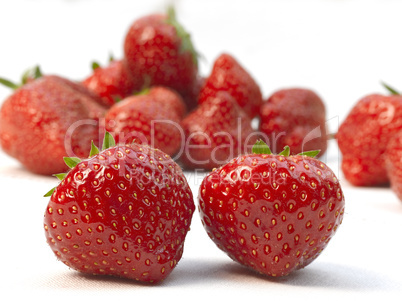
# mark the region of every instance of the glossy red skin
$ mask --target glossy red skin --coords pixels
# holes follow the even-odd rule
[[[50,75],[46,76],[51,78],[60,82],[60,84],[67,86],[83,96],[81,100],[85,107],[87,108],[90,118],[97,119],[103,118],[108,107],[103,101],[101,97],[85,86],[82,83],[74,81],[58,76]]]
[[[402,96],[385,96],[376,94],[372,94],[362,98],[352,109],[340,126],[337,136],[337,140],[339,148],[342,153],[342,170],[346,179],[353,185],[358,186],[375,186],[387,184],[389,180],[385,166],[384,155],[385,150],[390,139],[395,135],[402,130]]]
[[[190,226],[193,213],[195,209],[192,193],[180,168],[171,158],[161,151],[144,146],[133,144],[129,146],[113,147],[79,164],[70,171],[65,179],[61,182],[52,195],[46,210],[44,220],[45,234],[49,245],[60,261],[72,268],[83,273],[118,276],[145,282],[157,282],[166,278],[172,271],[182,256],[184,241]]]
[[[202,222],[209,236],[219,248],[229,255],[232,259],[262,274],[272,276],[284,276],[311,263],[321,253],[335,233],[343,218],[345,202],[341,187],[333,172],[323,163],[315,159],[303,156],[286,157],[273,155],[260,155],[252,154],[239,157],[209,174],[200,185],[199,196],[199,209]]]
[[[390,181],[391,187],[399,199],[402,201],[402,164],[401,160],[402,156],[402,132],[399,132],[388,141],[387,147],[384,154],[385,166],[387,171],[387,175]]]
[[[186,167],[191,169],[200,168],[210,170],[227,162],[233,158],[250,150],[252,146],[258,138],[256,133],[251,126],[251,120],[243,110],[239,107],[234,99],[226,92],[218,92],[213,96],[209,97],[184,119],[181,124],[185,134],[186,140],[184,151],[180,158],[182,162]]]
[[[129,72],[127,68],[124,60],[113,60],[108,66],[96,68],[93,73],[82,82],[83,85],[94,92],[101,97],[103,104],[109,107],[116,103],[116,102],[125,98],[131,94],[136,90],[140,90],[141,86],[136,83]]]
[[[185,101],[188,108],[194,108],[196,100],[193,96],[195,87],[198,83],[198,68],[190,51],[181,51],[182,41],[177,34],[175,27],[167,23],[167,16],[154,14],[137,19],[130,27],[126,35],[124,43],[124,52],[128,67],[133,77],[135,82],[144,84],[148,86],[159,85],[166,86],[176,90],[181,94]]]
[[[269,141],[271,150],[275,153],[281,152],[285,146],[289,146],[292,154],[296,154],[307,151],[314,150],[320,150],[320,155],[324,154],[327,148],[326,117],[326,111],[324,103],[316,93],[308,89],[300,88],[289,88],[279,90],[272,94],[260,108],[260,131],[266,135],[266,141]],[[317,135],[312,136],[313,130],[317,131]],[[318,126],[320,128],[315,130]]]
[[[199,103],[201,104],[208,98],[215,95],[219,91],[223,91],[227,92],[236,100],[238,104],[247,114],[251,118],[255,117],[258,113],[263,100],[260,88],[249,72],[244,69],[234,57],[225,53],[219,56],[215,61],[211,73],[201,89],[199,97]]]
[[[98,117],[104,113],[105,109],[97,104],[95,100],[77,90],[76,84],[58,76],[44,76],[25,85],[18,89],[4,101],[0,111],[0,143],[3,151],[20,162],[30,172],[47,175],[63,172],[66,168],[63,157],[68,156],[87,157],[92,140],[97,144],[99,140],[98,125]],[[77,125],[71,136],[71,144],[68,140],[67,150],[65,144],[66,133],[73,124]],[[83,121],[81,125],[75,122]],[[84,88],[78,85],[78,89]]]
[[[110,108],[105,116],[105,120],[106,130],[112,133],[118,143],[129,143],[134,140],[138,143],[144,143],[150,145],[163,151],[170,155],[174,155],[180,148],[183,136],[180,125],[181,118],[184,116],[186,108],[182,99],[178,93],[173,90],[166,87],[153,87],[147,94],[130,96]]]
[[[187,113],[187,109],[183,99],[176,91],[170,88],[162,86],[154,86],[149,89],[149,92],[145,95],[147,95],[155,101],[159,103],[173,112],[180,118],[178,119],[183,119]]]

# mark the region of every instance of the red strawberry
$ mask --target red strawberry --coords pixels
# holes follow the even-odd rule
[[[88,77],[82,82],[84,86],[95,92],[102,100],[105,105],[111,106],[118,101],[130,95],[133,91],[142,88],[136,84],[128,70],[124,61],[125,60],[112,60],[106,67],[101,67],[95,64],[93,74]]]
[[[233,57],[228,54],[222,54],[216,59],[211,73],[205,82],[200,92],[199,103],[203,103],[208,98],[215,95],[219,91],[226,91],[235,99],[240,107],[252,118],[258,114],[262,101],[262,95],[259,86],[251,76]]]
[[[273,276],[283,276],[308,265],[321,253],[335,233],[343,218],[345,201],[340,185],[334,174],[325,164],[314,158],[303,155],[289,156],[289,147],[280,155],[272,155],[265,143],[259,141],[253,149],[254,153],[236,158],[206,176],[200,186],[199,207],[202,222],[209,236],[221,250],[225,252],[234,260],[262,274]]]
[[[384,154],[385,166],[387,171],[387,175],[390,181],[392,190],[394,191],[399,199],[402,200],[402,164],[401,160],[402,156],[402,131],[401,131],[391,138],[388,143]]]
[[[105,116],[106,126],[106,130],[113,133],[119,143],[128,143],[134,140],[138,143],[146,143],[165,152],[170,155],[174,155],[179,149],[181,145],[182,139],[181,129],[179,124],[185,112],[185,106],[180,95],[173,90],[166,87],[152,87],[147,93],[131,96],[114,105]]]
[[[198,83],[198,76],[197,55],[191,42],[190,36],[177,21],[173,10],[170,9],[168,15],[160,14],[155,14],[143,17],[135,21],[129,29],[124,42],[124,52],[128,67],[136,83],[146,84],[150,86],[157,85],[167,86],[176,90],[182,95],[188,107],[191,108],[195,106],[197,99],[194,98],[194,88]]]
[[[261,107],[260,112],[260,131],[266,135],[264,139],[270,139],[273,151],[281,150],[288,145],[294,154],[306,151],[319,149],[321,154],[325,152],[327,148],[326,119],[325,105],[317,94],[311,90],[300,88],[293,88],[289,89],[284,89],[274,92]]]
[[[67,158],[66,162],[73,168],[66,174],[57,176],[63,179],[54,191],[48,193],[51,197],[45,213],[44,225],[47,241],[59,260],[75,270],[85,273],[116,276],[148,282],[155,282],[165,279],[172,271],[182,257],[184,241],[189,228],[195,207],[191,191],[179,166],[167,155],[161,151],[142,145],[135,144],[115,147],[113,143],[97,155],[95,147],[91,153],[95,155],[89,159],[82,161]]]
[[[51,77],[59,82],[63,85],[67,86],[79,94],[83,96],[81,100],[84,105],[87,109],[90,118],[95,119],[99,119],[104,117],[107,107],[99,96],[79,82],[74,81],[58,76],[50,75],[46,77]]]
[[[182,121],[182,127],[185,133],[186,141],[184,152],[181,157],[182,162],[189,168],[198,168],[211,169],[218,166],[239,155],[246,152],[248,145],[253,145],[257,138],[251,126],[251,120],[228,93],[219,91],[213,96],[209,97]]]
[[[90,97],[90,92],[83,87],[66,79],[56,76],[44,76],[31,81],[16,89],[14,93],[6,99],[0,110],[0,143],[2,148],[6,153],[20,161],[25,168],[34,173],[49,175],[66,170],[62,157],[73,154],[79,157],[85,157],[88,153],[91,140],[98,141],[98,117],[104,113],[105,109],[97,104],[96,99]]]
[[[372,186],[385,184],[389,182],[384,162],[384,152],[390,139],[400,131],[402,130],[402,96],[387,96],[376,94],[372,94],[361,99],[352,109],[346,118],[341,124],[337,134],[337,141],[342,155],[342,168],[345,178],[352,184],[358,186]]]

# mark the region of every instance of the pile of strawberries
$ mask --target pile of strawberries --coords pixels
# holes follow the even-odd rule
[[[311,263],[323,250],[336,232],[343,219],[345,200],[339,181],[328,167],[313,157],[326,150],[325,106],[320,98],[311,90],[299,88],[279,90],[264,101],[258,84],[233,56],[223,53],[215,61],[208,77],[201,77],[198,71],[197,54],[186,31],[177,21],[172,9],[166,14],[154,14],[137,19],[128,30],[124,43],[124,57],[104,67],[95,65],[93,74],[81,82],[75,82],[56,75],[42,75],[39,69],[25,75],[21,86],[0,80],[16,90],[3,104],[0,111],[0,142],[2,149],[33,173],[49,175],[55,174],[61,183],[49,192],[50,200],[45,213],[44,224],[47,241],[58,259],[72,268],[85,273],[117,276],[149,282],[157,282],[166,278],[173,270],[182,256],[184,243],[195,209],[193,195],[181,168],[212,170],[202,182],[198,195],[201,220],[210,238],[234,260],[264,275],[284,276]],[[260,122],[256,129],[251,122],[255,117]]]
[[[3,80],[16,90],[2,105],[0,113],[0,144],[4,151],[21,162],[24,167],[34,173],[49,175],[65,171],[63,156],[86,158],[91,140],[98,146],[106,130],[113,134],[118,143],[125,144],[133,142],[150,145],[165,152],[187,169],[212,169],[241,154],[247,153],[258,138],[263,138],[275,152],[280,152],[288,144],[294,154],[314,149],[320,149],[322,154],[326,148],[325,107],[320,98],[312,91],[305,89],[284,89],[275,93],[264,102],[260,88],[247,70],[231,55],[224,53],[216,58],[209,76],[203,78],[198,71],[198,55],[192,45],[189,35],[177,21],[173,9],[166,15],[153,14],[136,20],[128,30],[124,42],[124,58],[112,59],[107,66],[93,65],[93,74],[79,82],[53,75],[43,75],[38,71],[25,74],[22,85],[15,85]],[[252,127],[252,120],[256,116],[260,121],[258,129]]]

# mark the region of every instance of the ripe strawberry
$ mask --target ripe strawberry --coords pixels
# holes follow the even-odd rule
[[[290,156],[288,146],[280,155],[273,155],[266,144],[259,140],[253,148],[254,153],[238,157],[207,175],[201,183],[199,197],[199,208],[202,222],[209,236],[221,250],[225,252],[234,260],[262,274],[273,276],[283,276],[308,265],[320,254],[335,233],[343,218],[345,201],[340,184],[332,171],[323,163],[316,159],[302,154]],[[317,153],[311,152],[307,155],[313,156]]]
[[[148,282],[155,282],[165,279],[172,271],[182,257],[184,241],[189,228],[195,207],[191,191],[179,166],[167,155],[159,150],[153,149],[148,146],[135,144],[123,146],[113,146],[113,139],[106,135],[104,150],[100,152],[94,147],[91,152],[92,157],[82,162],[73,158],[65,158],[71,169],[67,174],[56,175],[63,180],[56,188],[48,193],[51,197],[45,213],[44,225],[47,241],[59,260],[75,270],[85,273],[116,276]]]
[[[342,168],[345,178],[352,184],[358,186],[369,186],[382,185],[389,182],[384,162],[384,153],[389,140],[397,133],[402,130],[402,96],[386,96],[377,94],[373,94],[362,98],[352,109],[340,126],[337,135],[337,139],[338,145],[342,154]]]
[[[97,103],[95,98],[90,97],[91,93],[81,86],[66,79],[56,76],[48,75],[30,81],[16,89],[14,93],[5,100],[0,110],[0,143],[2,148],[6,153],[15,158],[28,170],[35,173],[48,175],[64,171],[65,166],[62,158],[72,153],[79,157],[85,157],[89,150],[88,144],[91,140],[98,141],[98,119],[106,110]]]
[[[155,14],[143,17],[135,21],[128,30],[124,43],[124,52],[127,65],[136,83],[145,84],[149,86],[158,85],[167,86],[176,90],[181,94],[189,108],[193,108],[198,100],[194,96],[194,88],[198,83],[198,74],[197,55],[190,39],[190,36],[177,21],[174,12],[171,8],[167,15],[161,14]]]
[[[398,132],[395,136],[392,137],[387,145],[384,155],[385,165],[387,171],[387,175],[390,181],[391,187],[396,194],[399,199],[402,200],[402,164],[401,160],[402,156],[402,132]]]
[[[182,99],[178,93],[173,90],[166,87],[158,86],[154,86],[145,93],[137,95],[130,96],[111,107],[105,116],[106,130],[113,133],[119,143],[129,143],[133,141],[150,145],[163,151],[170,155],[174,155],[179,149],[181,145],[182,139],[181,129],[179,123],[185,113],[186,108]]]
[[[79,82],[74,81],[58,76],[49,75],[46,77],[51,77],[56,80],[61,84],[66,86],[70,88],[77,93],[83,96],[81,100],[84,105],[87,109],[90,118],[97,120],[104,117],[107,107],[99,96],[90,90]]]
[[[248,115],[251,118],[255,117],[258,113],[262,102],[262,95],[259,86],[247,71],[230,55],[224,53],[218,57],[214,63],[211,73],[205,81],[204,85],[201,89],[199,99],[199,103],[203,103],[208,98],[215,95],[219,91],[226,91],[236,100],[238,104]]]
[[[93,73],[82,82],[84,86],[93,91],[100,97],[105,105],[110,107],[118,101],[132,94],[134,90],[138,90],[142,87],[136,84],[130,73],[129,73],[124,60],[111,60],[109,64],[105,67],[98,66],[97,64],[93,65]]]
[[[251,120],[243,110],[239,107],[234,99],[226,92],[219,91],[214,96],[210,96],[183,120],[181,124],[186,138],[185,148],[182,154],[181,159],[184,165],[189,168],[196,168],[211,169],[229,161],[230,159],[246,152],[249,145],[253,145],[257,138],[251,126]]]
[[[266,135],[265,139],[270,139],[272,151],[282,150],[285,146],[289,146],[293,154],[295,154],[306,151],[319,149],[321,154],[325,152],[327,148],[326,119],[325,105],[317,94],[311,90],[300,88],[291,88],[279,90],[272,94],[268,99],[261,107],[260,112],[260,131]]]

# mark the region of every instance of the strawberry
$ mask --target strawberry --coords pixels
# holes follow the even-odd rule
[[[136,84],[128,70],[124,60],[114,60],[112,59],[108,66],[102,67],[97,64],[93,64],[93,73],[88,77],[82,81],[82,84],[99,95],[105,105],[110,107],[118,101],[130,95],[135,90],[139,90],[141,87]]]
[[[48,175],[64,171],[65,167],[63,157],[72,154],[79,157],[85,157],[89,150],[88,144],[91,140],[98,141],[98,118],[104,114],[105,108],[99,105],[96,98],[92,98],[90,92],[78,84],[61,77],[52,75],[47,75],[35,79],[31,79],[21,86],[15,86],[16,90],[4,102],[0,110],[0,145],[5,152],[19,161],[28,170],[34,173]]]
[[[185,30],[177,21],[173,9],[169,9],[168,14],[154,14],[142,17],[134,22],[130,27],[126,35],[124,42],[124,52],[127,65],[136,83],[149,86],[158,85],[166,86],[176,90],[181,94],[189,108],[194,108],[197,101],[194,91],[198,84],[198,72],[197,55],[191,41],[190,36]]]
[[[90,158],[82,161],[72,158],[64,159],[71,169],[66,174],[56,175],[63,181],[45,196],[51,195],[44,217],[45,234],[49,245],[59,260],[71,268],[84,273],[117,276],[147,282],[157,282],[166,278],[172,271],[182,257],[184,241],[190,226],[193,212],[195,208],[192,193],[180,168],[167,154],[145,145],[134,144],[115,147],[113,138],[108,132],[105,136],[103,151],[99,151],[96,147],[92,148]]]
[[[397,134],[390,139],[387,145],[384,155],[385,166],[392,190],[394,191],[399,199],[402,200],[402,164],[401,160],[402,156],[402,132],[398,132]]]
[[[377,94],[371,94],[360,99],[350,112],[339,128],[337,135],[337,140],[339,148],[342,153],[342,170],[345,177],[351,184],[358,186],[374,186],[387,184],[389,181],[384,161],[384,153],[389,140],[400,131],[402,130],[402,96],[389,96]]]
[[[201,89],[199,99],[199,103],[203,103],[208,97],[213,96],[219,91],[226,91],[236,100],[238,104],[248,115],[251,118],[255,117],[258,113],[263,100],[262,99],[262,94],[258,85],[249,72],[244,69],[234,57],[225,53],[219,56],[215,61],[211,72],[209,76],[205,81],[203,86]]]
[[[179,150],[182,140],[181,129],[179,123],[185,113],[186,108],[182,99],[178,93],[173,90],[166,87],[158,86],[154,86],[147,91],[137,95],[130,96],[110,108],[105,116],[106,130],[113,133],[119,143],[129,143],[134,140],[138,143],[144,143],[160,149],[170,155],[174,155]]]
[[[199,197],[199,208],[202,222],[209,236],[216,245],[234,260],[264,275],[283,276],[306,266],[316,259],[334,235],[343,218],[345,202],[343,193],[339,182],[328,166],[313,157],[318,152],[310,152],[289,157],[289,147],[278,155],[272,154],[266,144],[260,140],[253,146],[253,153],[236,158],[208,174],[201,183]]]
[[[46,77],[51,77],[59,82],[63,85],[68,87],[77,93],[83,96],[81,99],[82,102],[87,109],[90,118],[95,119],[100,119],[104,117],[107,107],[103,101],[102,98],[79,82],[74,81],[58,76],[50,75]]]
[[[231,95],[226,92],[220,91],[213,96],[210,96],[204,101],[182,121],[181,125],[183,129],[186,140],[184,151],[180,159],[187,168],[195,168],[212,169],[247,151],[247,146],[254,144],[257,138],[254,131],[251,126],[251,120],[247,115],[237,104]]]
[[[319,149],[321,155],[327,150],[326,119],[325,105],[319,96],[314,92],[308,89],[300,88],[289,88],[279,90],[273,93],[261,107],[260,112],[260,131],[265,135],[265,139],[270,139],[271,143],[271,149],[275,152],[282,149],[288,145],[294,154],[306,151]]]

